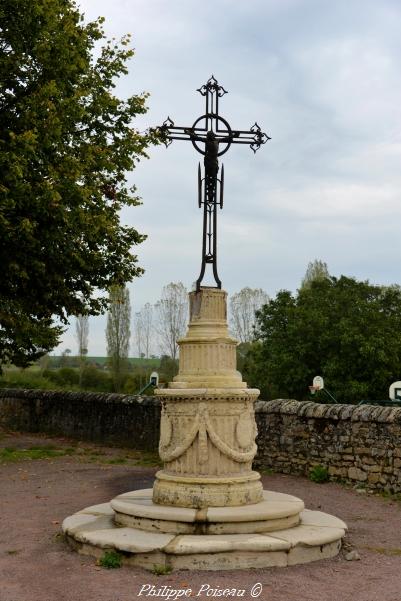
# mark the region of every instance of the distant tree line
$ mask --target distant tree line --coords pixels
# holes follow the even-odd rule
[[[390,382],[401,379],[401,348],[397,340],[401,324],[401,286],[378,286],[346,276],[331,276],[325,262],[317,260],[310,263],[297,291],[281,290],[271,299],[264,290],[246,287],[231,296],[229,303],[229,323],[231,334],[238,340],[237,355],[238,368],[250,386],[260,388],[263,399],[283,398],[310,399],[309,386],[316,375],[323,376],[326,386],[339,402],[354,403],[363,400],[387,399]],[[50,381],[42,381],[42,387],[53,385],[72,388],[136,393],[146,384],[153,369],[158,369],[162,382],[171,381],[178,371],[178,341],[185,333],[188,317],[188,296],[184,285],[180,282],[167,284],[162,290],[161,297],[155,304],[146,303],[134,316],[132,328],[130,300],[126,286],[115,286],[110,289],[106,335],[108,355],[106,365],[96,365],[88,359],[89,333],[88,317],[80,314],[76,319],[77,355],[66,348],[59,360],[58,370],[53,370],[55,358],[46,355],[40,359],[40,376]],[[128,359],[132,329],[135,353],[147,363],[134,365]],[[27,376],[13,372],[12,378],[25,386]],[[318,393],[313,399],[324,401],[323,393]],[[152,357],[158,362],[150,364]]]

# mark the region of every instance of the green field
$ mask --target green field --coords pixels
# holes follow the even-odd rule
[[[138,367],[156,369],[160,366],[160,358],[138,358],[132,357],[127,359],[132,367]],[[96,364],[102,366],[106,365],[108,357],[94,356],[87,356],[85,359],[86,363],[91,364]],[[49,367],[52,367],[53,363],[57,365],[60,364],[61,356],[50,355],[49,358]],[[69,355],[65,363],[70,363],[76,358],[75,355]]]
[[[133,366],[155,368],[159,367],[160,363],[160,358],[137,358],[133,357],[128,359],[129,363]],[[86,359],[88,363],[97,363],[100,365],[104,365],[107,361],[107,357],[88,356]]]

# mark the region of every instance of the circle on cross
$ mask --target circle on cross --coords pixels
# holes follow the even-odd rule
[[[194,123],[188,132],[190,136],[193,145],[196,150],[203,155],[207,154],[214,146],[214,152],[216,156],[220,156],[226,153],[232,144],[233,134],[232,130],[228,122],[222,117],[213,113],[207,113],[198,118]],[[204,150],[197,144],[204,143],[206,148]],[[199,127],[199,124],[203,121],[205,121],[205,127]],[[219,128],[219,122],[223,124],[223,128]],[[220,151],[220,144],[224,144],[223,148]],[[209,128],[209,123],[210,121],[211,127]]]

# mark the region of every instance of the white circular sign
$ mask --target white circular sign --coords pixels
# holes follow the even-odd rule
[[[389,388],[389,398],[392,400],[401,400],[401,381],[397,381],[393,383],[392,383]]]
[[[150,383],[154,385],[154,386],[158,386],[159,381],[159,377],[158,372],[155,371],[151,373],[150,378]]]
[[[313,380],[313,385],[315,388],[322,389],[324,388],[324,381],[322,377],[320,376],[315,376]]]

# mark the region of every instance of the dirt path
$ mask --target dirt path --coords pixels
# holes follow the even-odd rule
[[[130,601],[136,599],[168,599],[169,589],[192,589],[192,599],[252,599],[251,590],[256,583],[262,583],[263,590],[258,598],[264,601],[401,601],[401,503],[375,496],[363,494],[336,484],[315,484],[306,479],[275,474],[263,477],[265,488],[293,494],[302,498],[308,508],[322,510],[342,518],[349,526],[348,543],[358,549],[361,561],[346,561],[343,556],[330,560],[290,568],[223,572],[176,572],[169,575],[157,576],[140,569],[125,568],[110,570],[98,567],[92,558],[83,557],[70,550],[60,535],[60,524],[65,517],[89,505],[107,501],[117,494],[130,490],[151,486],[155,469],[140,464],[152,462],[152,457],[120,449],[99,448],[94,445],[80,444],[63,439],[51,439],[37,436],[3,435],[0,440],[0,498],[0,601]],[[217,596],[212,589],[246,589],[243,596]],[[41,447],[47,459],[21,459],[22,455],[34,456],[42,451],[22,451],[33,447]],[[148,595],[142,587],[148,584],[157,586],[160,595]],[[57,450],[68,453],[52,458]]]

